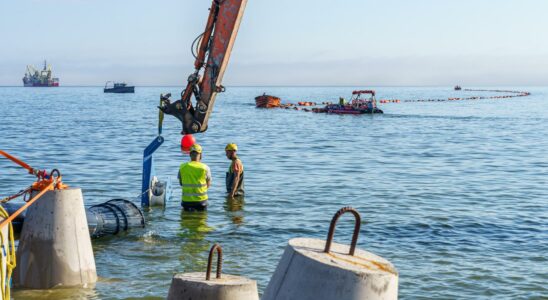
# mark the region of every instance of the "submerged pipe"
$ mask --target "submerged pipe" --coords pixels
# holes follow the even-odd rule
[[[145,228],[145,223],[144,216],[140,209],[131,201],[123,199],[113,199],[103,203],[86,208],[86,215],[89,233],[92,238],[97,238],[108,235],[115,235],[121,232],[127,231],[132,228]],[[26,214],[26,210],[17,217],[12,222],[15,233],[17,234],[21,232]],[[1,204],[10,215],[24,205],[23,203],[8,203]]]

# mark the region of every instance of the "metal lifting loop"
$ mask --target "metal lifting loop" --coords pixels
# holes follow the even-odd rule
[[[51,170],[50,175],[52,179],[56,179],[61,177],[61,174],[59,170],[57,169],[52,169],[52,172]],[[57,175],[54,175],[55,174]]]
[[[325,253],[329,253],[331,248],[332,240],[334,235],[336,224],[341,215],[347,212],[351,212],[355,218],[355,225],[350,248],[349,255],[354,255],[355,250],[360,229],[361,223],[361,217],[357,210],[351,207],[342,207],[333,217],[330,226],[328,234],[324,251]]]
[[[216,278],[219,279],[221,278],[222,264],[222,249],[220,245],[216,243],[211,247],[209,254],[207,267],[206,276],[206,280],[210,280],[210,276],[212,265],[212,260],[215,249],[216,250],[218,255],[217,259],[217,263]]]
[[[58,184],[62,178],[61,175],[60,171],[57,169],[52,169],[52,170],[49,175],[50,177],[50,178],[54,184],[54,189],[58,189]]]

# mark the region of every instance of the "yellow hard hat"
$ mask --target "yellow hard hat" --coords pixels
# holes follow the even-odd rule
[[[202,153],[202,147],[198,144],[197,143],[192,146],[191,145],[190,152]]]
[[[238,149],[237,145],[234,143],[230,143],[225,147],[225,151],[231,150],[233,151],[237,151]]]

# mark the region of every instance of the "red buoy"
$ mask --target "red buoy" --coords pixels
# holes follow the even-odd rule
[[[181,151],[188,153],[190,152],[190,148],[196,143],[195,139],[192,134],[187,134],[183,136],[181,140]]]

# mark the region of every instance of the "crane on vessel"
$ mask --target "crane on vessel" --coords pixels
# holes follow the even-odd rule
[[[161,95],[159,108],[162,113],[174,116],[182,122],[182,134],[192,134],[206,131],[208,127],[208,120],[213,109],[217,93],[226,91],[221,82],[226,69],[244,11],[247,0],[213,0],[204,32],[195,39],[191,47],[195,59],[194,72],[188,76],[186,88],[181,92],[181,99],[171,102],[171,94]],[[195,100],[193,104],[192,100],[193,96]]]
[[[188,76],[186,87],[181,93],[181,99],[172,102],[170,94],[160,95],[158,135],[145,149],[143,155],[143,166],[141,198],[141,205],[145,207],[153,205],[164,205],[169,198],[171,193],[169,177],[166,181],[159,180],[155,175],[153,155],[164,141],[162,135],[162,125],[165,114],[171,115],[182,121],[182,134],[191,134],[205,132],[208,127],[208,121],[213,108],[217,94],[225,90],[221,83],[226,69],[244,11],[248,0],[213,0],[211,6],[204,32],[195,39],[191,47],[194,58],[194,71]]]
[[[27,72],[29,75],[29,77],[34,75],[36,74],[37,76],[38,72],[34,67],[35,66],[30,65],[27,65]]]

